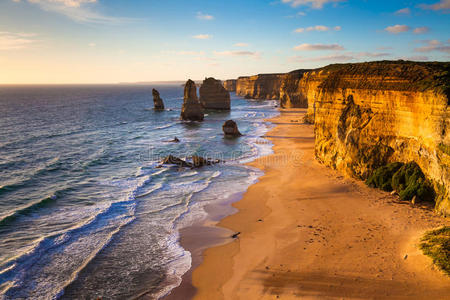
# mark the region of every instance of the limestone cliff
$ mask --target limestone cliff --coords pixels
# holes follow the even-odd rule
[[[418,63],[398,61],[394,62],[385,61],[371,63],[332,65],[303,74],[298,89],[302,91],[302,99],[306,98],[308,102],[308,114],[314,117],[316,143],[315,148],[316,156],[319,161],[354,177],[365,179],[376,168],[391,162],[416,162],[421,168],[428,178],[432,180],[438,195],[436,209],[450,215],[450,112],[449,103],[450,63]]]
[[[246,98],[253,99],[279,99],[280,95],[280,90],[281,84],[285,74],[260,74],[252,76],[244,77],[238,77],[236,84],[236,94]]]
[[[199,90],[200,96],[200,102],[205,109],[228,110],[230,110],[230,96],[229,92],[225,89],[220,81],[213,78],[206,78],[201,86]]]
[[[230,80],[225,80],[223,83],[224,88],[228,91],[231,92],[236,92],[236,84],[237,80],[233,79],[228,79]]]
[[[297,70],[286,74],[283,79],[281,84],[280,91],[280,103],[281,107],[286,108],[308,108],[308,97],[307,99],[309,85],[305,81],[304,74],[310,70]]]

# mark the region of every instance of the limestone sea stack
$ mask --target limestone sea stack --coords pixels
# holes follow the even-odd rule
[[[232,120],[229,120],[224,123],[222,128],[224,133],[226,137],[237,137],[242,135],[239,131],[236,122]]]
[[[160,97],[160,96],[159,92],[155,89],[153,89],[152,92],[154,104],[154,109],[159,110],[164,110],[164,105],[163,101]]]
[[[229,92],[225,89],[220,81],[213,78],[206,78],[201,86],[199,90],[200,96],[200,102],[205,109],[228,110],[230,110],[230,96]]]
[[[203,121],[204,115],[203,108],[198,99],[197,94],[195,82],[189,79],[185,84],[184,95],[184,100],[181,113],[181,119],[185,120],[196,121]]]

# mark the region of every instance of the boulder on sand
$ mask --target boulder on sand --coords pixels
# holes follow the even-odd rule
[[[197,94],[195,82],[189,79],[185,84],[184,95],[184,100],[181,113],[181,119],[185,120],[196,121],[203,121],[204,115],[203,108],[198,99]]]
[[[154,109],[159,110],[164,110],[164,105],[163,101],[160,97],[160,96],[159,92],[155,89],[153,89],[152,92],[154,104]]]
[[[236,122],[232,120],[228,120],[223,124],[222,128],[225,135],[225,136],[230,137],[237,137],[242,135],[239,131]]]
[[[228,110],[230,110],[230,93],[225,89],[220,80],[217,80],[213,78],[206,78],[201,86],[199,90],[200,98],[200,102],[205,109]]]

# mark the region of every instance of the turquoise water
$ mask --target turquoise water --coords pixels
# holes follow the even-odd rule
[[[121,299],[133,297],[142,293],[149,293],[157,298],[179,284],[181,275],[190,268],[191,255],[178,244],[178,229],[205,218],[204,205],[225,200],[232,194],[243,191],[261,175],[259,171],[245,167],[241,164],[270,151],[270,145],[259,140],[270,126],[263,119],[275,116],[274,101],[245,100],[232,95],[232,112],[208,112],[203,123],[183,122],[179,120],[183,90],[181,86],[106,85],[101,86],[0,86],[0,213],[0,297],[4,299],[26,298],[47,299],[55,298],[80,299],[103,297],[110,299]],[[184,158],[195,154],[224,160],[225,163],[193,170],[169,167],[156,168],[160,160],[169,153]],[[244,136],[235,140],[223,139],[221,127],[226,119],[235,119]],[[153,111],[151,93],[153,87],[158,88],[167,110],[161,112]],[[180,139],[180,143],[169,142],[176,136]]]

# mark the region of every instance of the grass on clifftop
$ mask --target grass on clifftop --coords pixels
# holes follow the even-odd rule
[[[439,229],[427,232],[424,236],[421,241],[420,248],[424,254],[432,258],[434,264],[436,265],[448,275],[450,276],[450,226],[446,226]]]
[[[370,187],[379,188],[385,191],[390,191],[394,190],[398,192],[401,200],[405,201],[410,200],[415,196],[420,200],[425,201],[434,201],[436,195],[431,183],[426,178],[420,167],[414,161],[406,164],[398,162],[395,162],[379,168],[375,170],[371,176],[366,180],[366,184],[370,186]]]

